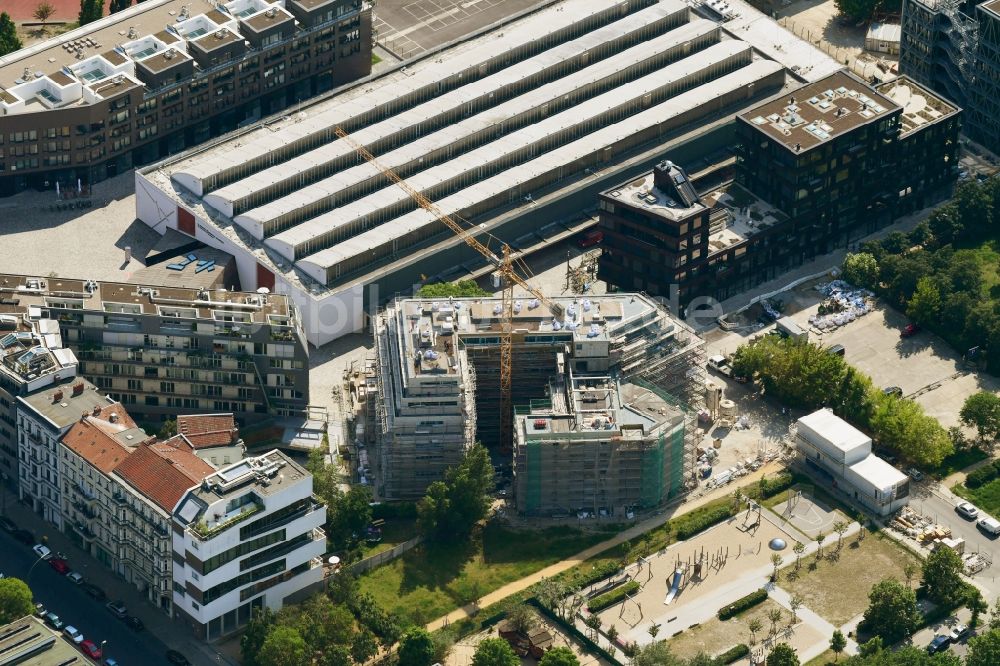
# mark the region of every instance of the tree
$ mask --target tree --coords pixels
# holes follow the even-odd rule
[[[750,644],[753,645],[756,641],[756,634],[762,630],[763,626],[763,622],[757,617],[750,619],[747,626],[750,633]]]
[[[412,627],[403,634],[400,640],[398,650],[398,666],[430,666],[434,663],[435,651],[434,643],[428,631],[421,627]]]
[[[797,620],[797,610],[803,606],[805,599],[801,594],[796,593],[791,595],[789,602],[791,613],[791,623],[794,624]]]
[[[920,619],[915,592],[891,577],[881,581],[872,587],[869,594],[869,605],[864,614],[863,624],[867,631],[873,635],[881,637],[887,643],[893,643],[913,633]]]
[[[310,450],[306,468],[313,476],[313,487],[315,494],[327,503],[327,514],[326,529],[329,540],[337,548],[348,548],[363,536],[372,519],[371,492],[367,486],[354,485],[346,493],[341,488],[341,481],[337,466],[327,463],[328,445]]]
[[[378,643],[373,633],[366,628],[362,628],[354,636],[351,646],[351,656],[354,661],[359,664],[363,664],[376,654],[378,650]]]
[[[961,602],[965,593],[965,586],[960,575],[963,569],[961,557],[950,548],[940,547],[929,554],[924,563],[922,571],[923,584],[930,599],[937,604],[949,608],[953,608]]]
[[[157,437],[162,440],[169,439],[177,435],[177,424],[175,419],[167,419],[162,424],[157,433]]]
[[[869,19],[873,14],[879,5],[881,0],[835,0],[835,5],[839,13],[857,21]]]
[[[0,624],[7,624],[28,615],[32,615],[35,610],[32,592],[26,583],[16,578],[1,578],[0,583]]]
[[[786,643],[780,643],[772,649],[766,660],[766,666],[799,666],[800,662],[794,649]]]
[[[929,277],[923,277],[918,280],[916,289],[906,307],[906,315],[918,323],[925,326],[934,322],[938,319],[942,303],[941,291],[933,279]]]
[[[79,26],[98,20],[103,17],[104,0],[81,0],[80,5],[80,11],[78,17]]]
[[[17,29],[16,25],[11,18],[5,11],[0,14],[0,56],[6,55],[22,48],[22,43],[17,35]]]
[[[309,662],[308,657],[309,653],[306,642],[295,628],[287,626],[275,626],[269,633],[262,645],[257,658],[257,663],[268,666],[306,666]]]
[[[832,527],[833,531],[837,533],[838,537],[837,550],[841,550],[842,546],[842,541],[843,535],[846,531],[848,527],[848,523],[845,521],[840,521],[838,520],[833,523]]]
[[[879,267],[875,256],[866,252],[846,254],[842,268],[842,276],[844,280],[856,286],[872,289],[878,286],[879,276]]]
[[[661,625],[657,623],[652,623],[647,631],[654,640],[655,641],[657,635],[658,635]]]
[[[619,635],[616,625],[611,624],[606,632],[607,640],[608,638],[609,645],[614,646],[616,642]]]
[[[586,618],[584,622],[587,627],[592,631],[594,636],[596,637],[602,624],[600,617],[596,613],[592,613]]]
[[[910,461],[922,467],[932,468],[939,466],[943,459],[954,451],[954,446],[947,432],[936,419],[925,414],[922,407],[912,400],[894,399],[875,395],[877,401],[871,420],[871,428],[874,437]]]
[[[111,0],[110,5],[110,13],[115,13],[123,10],[128,8],[131,4],[131,0]]]
[[[569,647],[559,646],[550,649],[545,653],[539,662],[539,666],[579,666],[579,660]]]
[[[445,480],[431,483],[425,496],[417,505],[418,523],[422,532],[429,538],[445,541],[452,541],[467,537],[475,525],[487,515],[490,503],[489,492],[493,485],[494,471],[486,448],[479,443],[470,448],[458,466],[449,469],[445,475]]]
[[[33,13],[33,17],[37,20],[42,23],[43,31],[47,22],[51,18],[55,11],[55,9],[48,1],[43,1],[37,5]]]
[[[830,642],[830,648],[835,654],[835,661],[839,660],[839,655],[846,649],[847,643],[844,634],[838,629],[833,632]]]
[[[908,562],[903,568],[903,573],[908,587],[910,586],[913,579],[917,571],[918,571],[918,567],[912,562]]]
[[[462,280],[455,283],[436,283],[424,285],[417,292],[416,297],[428,299],[433,298],[464,297],[491,296],[490,292],[483,290],[474,280]]]
[[[506,609],[506,620],[511,629],[520,633],[527,634],[537,623],[537,616],[532,608],[523,603],[515,603]]]
[[[990,609],[989,606],[979,589],[970,585],[967,589],[966,605],[971,613],[970,625],[973,629],[977,627],[979,623],[980,615]]]
[[[783,562],[783,557],[775,552],[771,557],[771,562],[773,566],[772,580],[777,581],[778,579],[778,570]]]
[[[796,556],[796,561],[795,566],[797,571],[800,567],[800,559],[805,549],[805,545],[800,542],[796,542],[796,543],[793,547],[793,551]]]
[[[276,614],[269,607],[265,606],[254,610],[240,640],[240,646],[244,664],[248,666],[265,666],[257,660],[259,653],[269,633],[276,622]]]
[[[825,539],[826,539],[826,535],[821,532],[816,537],[817,544],[816,557],[817,561],[821,557],[822,549],[822,545]]]
[[[1000,630],[993,629],[981,635],[970,638],[968,642],[968,652],[966,658],[966,666],[995,666],[1000,663]]]
[[[632,659],[633,666],[684,666],[683,661],[674,656],[671,652],[666,641],[655,641],[646,645],[641,648],[635,649],[635,653]]]
[[[992,441],[1000,437],[1000,397],[991,392],[981,391],[970,396],[966,399],[960,412],[961,422],[968,427],[975,427],[981,441]]]
[[[507,641],[502,638],[486,638],[480,642],[475,651],[472,661],[472,666],[520,666],[520,660]]]
[[[776,608],[770,610],[767,615],[770,622],[771,622],[770,635],[774,636],[777,632],[777,626],[781,621],[783,617],[783,613],[780,609]]]

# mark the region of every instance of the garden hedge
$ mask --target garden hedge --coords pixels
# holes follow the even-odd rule
[[[768,598],[768,592],[762,588],[747,595],[720,609],[717,613],[720,620],[726,620],[761,603]]]
[[[985,464],[967,475],[965,485],[969,488],[973,489],[978,488],[995,479],[1000,476],[1000,461],[995,461],[991,464]]]
[[[628,595],[633,594],[640,589],[640,584],[635,581],[630,581],[604,594],[598,596],[588,602],[588,610],[591,612],[597,612],[605,609],[621,601]]]
[[[670,527],[674,529],[678,540],[685,540],[732,516],[732,507],[728,501],[717,505],[708,505],[695,510],[675,520],[670,521]]]
[[[750,648],[744,644],[739,644],[719,655],[715,661],[719,664],[727,665],[737,661],[750,654]]]
[[[759,482],[760,495],[760,499],[768,499],[789,488],[795,483],[795,477],[789,473],[781,473],[772,478],[762,477]]]

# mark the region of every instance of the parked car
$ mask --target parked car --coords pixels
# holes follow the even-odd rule
[[[119,664],[115,659],[111,658],[106,658],[103,662],[104,666],[120,666]]]
[[[604,235],[602,230],[597,229],[593,229],[580,236],[576,241],[579,248],[583,249],[600,244],[603,240]]]
[[[96,660],[100,660],[102,656],[102,649],[90,640],[84,640],[79,645],[80,650],[90,658]]]
[[[106,603],[106,608],[114,615],[120,619],[125,619],[127,616],[127,608],[121,600]]]
[[[909,323],[901,330],[900,335],[903,338],[911,337],[920,331],[920,327],[914,323]]]
[[[91,583],[85,583],[81,585],[83,591],[97,601],[102,602],[107,599],[106,595],[102,589]]]
[[[8,518],[4,517],[0,517],[0,529],[6,532],[11,533],[15,532],[18,528],[16,524]]]
[[[975,506],[968,502],[961,502],[956,507],[956,512],[968,519],[973,520],[977,518],[979,512]]]
[[[62,575],[66,575],[70,572],[70,568],[68,563],[66,560],[59,558],[53,558],[48,560],[51,567],[58,573]]]
[[[846,351],[845,347],[840,344],[836,344],[831,346],[827,349],[827,352],[833,355],[844,357]]]
[[[41,544],[35,544],[32,549],[35,553],[40,559],[47,560],[52,557],[52,553],[50,549],[46,546]]]
[[[906,473],[915,481],[919,482],[924,479],[924,474],[915,468],[909,468]]]
[[[65,626],[63,629],[63,633],[78,646],[84,641],[84,637],[75,627],[71,626]]]
[[[67,579],[73,583],[79,585],[83,583],[84,579],[80,572],[72,571],[66,575]]]
[[[165,655],[168,662],[176,666],[188,666],[191,664],[186,657],[181,653],[174,650],[167,650]]]
[[[995,537],[1000,535],[1000,521],[988,516],[981,517],[977,524],[978,527],[989,535]]]
[[[43,619],[49,626],[56,630],[60,630],[64,625],[64,623],[59,616],[52,612],[48,612],[44,615]]]
[[[893,396],[899,398],[903,396],[903,392],[901,387],[895,386],[891,386],[883,389],[883,393],[888,396]]]
[[[35,537],[29,530],[19,529],[11,533],[15,539],[25,545],[31,545],[35,543]]]
[[[42,603],[38,602],[39,603],[35,603],[35,615],[40,618],[44,620],[45,616],[47,612]]]
[[[959,623],[954,626],[951,631],[950,636],[952,642],[956,642],[963,637],[969,632],[969,628],[967,625]]]
[[[951,643],[951,639],[950,636],[942,635],[936,635],[927,647],[927,652],[932,655],[943,651],[947,650]]]
[[[142,631],[144,628],[144,624],[138,617],[134,616],[127,616],[124,620],[125,624],[135,631]]]

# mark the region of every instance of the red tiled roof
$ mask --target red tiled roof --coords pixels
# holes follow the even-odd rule
[[[114,470],[117,474],[139,492],[151,500],[166,512],[172,512],[186,490],[196,485],[215,471],[210,465],[193,454],[187,448],[173,445],[168,442],[162,442],[139,447]]]
[[[129,455],[130,449],[114,437],[114,433],[137,428],[134,421],[119,402],[100,408],[96,408],[91,414],[85,415],[70,428],[62,438],[62,443],[102,472],[108,474]]]
[[[183,436],[193,449],[200,449],[233,444],[238,438],[238,432],[233,414],[229,413],[222,414],[177,416],[177,430],[179,435]]]

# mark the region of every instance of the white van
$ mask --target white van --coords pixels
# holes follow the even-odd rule
[[[997,520],[988,516],[983,516],[977,523],[978,527],[983,531],[992,536],[996,536],[1000,535],[1000,521]]]

